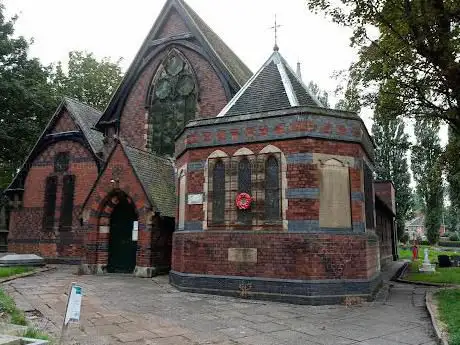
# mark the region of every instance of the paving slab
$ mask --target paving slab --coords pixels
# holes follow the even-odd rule
[[[45,272],[4,283],[3,288],[12,295],[18,305],[30,310],[38,310],[42,316],[33,320],[34,324],[57,337],[61,328],[68,288],[74,280],[82,286],[83,294],[81,327],[75,324],[72,328],[68,344],[95,345],[116,344],[177,345],[240,345],[244,344],[255,345],[304,345],[353,344],[372,345],[433,344],[432,327],[422,301],[427,288],[410,286],[398,283],[387,285],[387,294],[376,301],[348,307],[342,305],[332,306],[316,306],[294,305],[272,302],[247,300],[229,297],[194,294],[180,292],[169,285],[167,275],[149,279],[141,279],[126,275],[75,276],[76,267],[58,266],[56,270]]]

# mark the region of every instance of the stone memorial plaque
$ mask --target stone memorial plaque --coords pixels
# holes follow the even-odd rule
[[[190,205],[198,204],[202,204],[203,202],[203,194],[201,193],[197,193],[199,194],[188,194],[188,198],[187,203]]]
[[[235,262],[257,263],[257,248],[229,248],[228,251],[228,261]]]

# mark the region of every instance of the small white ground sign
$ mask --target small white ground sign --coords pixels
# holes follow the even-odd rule
[[[78,322],[80,319],[81,308],[82,298],[82,288],[75,283],[72,283],[70,294],[68,300],[65,318],[64,324],[67,325],[70,321],[74,321]]]
[[[133,223],[132,240],[133,241],[138,241],[138,235],[139,223],[138,221],[134,221]]]

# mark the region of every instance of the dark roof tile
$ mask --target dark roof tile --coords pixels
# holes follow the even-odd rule
[[[173,163],[167,159],[148,152],[137,149],[122,143],[123,148],[139,179],[151,203],[155,206],[157,210],[162,216],[175,217],[176,200],[174,170]]]

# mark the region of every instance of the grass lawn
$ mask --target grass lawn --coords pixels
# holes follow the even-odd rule
[[[449,345],[460,345],[460,289],[448,289],[437,292],[435,296],[438,302],[438,309],[440,318],[447,326],[449,334]]]
[[[411,262],[409,266],[409,272],[405,275],[404,279],[412,281],[433,283],[448,284],[460,284],[460,267],[440,268],[436,268],[436,272],[432,273],[419,273],[418,269],[422,262]]]
[[[8,322],[19,325],[27,325],[27,320],[26,322],[25,316],[23,312],[17,308],[13,298],[8,295],[0,288],[0,311],[4,314],[3,317],[6,318],[5,322]]]
[[[33,270],[35,268],[30,267],[20,266],[17,266],[13,267],[0,267],[0,278],[4,278],[23,273],[28,272]]]
[[[424,249],[427,248],[429,249],[429,258],[431,263],[438,262],[438,255],[446,255],[451,256],[456,255],[460,255],[460,252],[450,251],[438,251],[433,248],[435,247],[427,246],[419,246],[419,260],[423,262],[424,256]],[[400,260],[401,259],[409,259],[409,261],[412,257],[412,251],[410,246],[409,245],[407,249],[406,249],[399,247],[399,252],[398,250]]]

